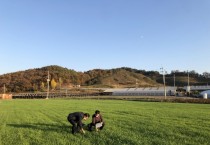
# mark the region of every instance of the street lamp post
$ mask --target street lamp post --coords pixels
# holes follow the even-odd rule
[[[164,89],[164,96],[166,100],[166,90],[165,79],[165,75],[166,71],[162,68],[164,67],[160,68],[163,75],[163,79]]]
[[[4,83],[4,95],[6,92],[6,88]]]
[[[46,99],[50,98],[49,97],[49,81],[50,83],[49,74],[49,70],[48,72],[47,85],[48,85],[47,90],[47,95]]]
[[[190,95],[190,86],[189,75],[189,71],[187,71],[188,75],[188,82],[187,91],[187,95],[191,96]]]
[[[176,88],[175,90],[176,86],[176,81],[175,72],[174,74],[174,94],[176,97]]]

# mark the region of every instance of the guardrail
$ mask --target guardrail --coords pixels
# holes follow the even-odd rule
[[[77,97],[92,96],[97,96],[100,94],[98,93],[74,93],[76,94],[72,93],[49,93],[48,99],[49,98],[58,98],[73,97]],[[15,99],[46,99],[47,97],[47,93],[19,93],[17,94],[13,94],[12,98]]]

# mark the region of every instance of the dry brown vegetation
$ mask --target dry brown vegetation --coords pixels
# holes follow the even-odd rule
[[[6,92],[27,92],[46,91],[47,85],[47,72],[50,71],[50,80],[55,80],[56,84],[56,89],[65,88],[75,88],[80,86],[85,87],[109,88],[126,87],[128,88],[133,87],[150,87],[163,85],[162,84],[163,81],[162,76],[159,72],[155,71],[150,71],[140,70],[129,68],[124,67],[120,68],[106,70],[100,69],[96,69],[84,72],[77,72],[74,70],[69,69],[58,66],[47,66],[47,67],[25,70],[27,71],[22,71],[6,74],[0,76],[0,92],[4,93],[3,92],[3,87],[5,83],[6,87]],[[190,72],[190,85],[205,85],[210,82],[210,79],[198,74],[194,72]],[[187,86],[187,72],[176,72],[176,86]],[[166,75],[166,85],[171,86],[174,84],[173,73]]]

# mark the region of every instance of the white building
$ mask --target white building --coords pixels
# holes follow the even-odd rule
[[[147,87],[145,88],[129,88],[113,89],[108,89],[104,91],[104,93],[109,94],[115,96],[164,96],[165,92],[164,87]],[[166,90],[166,95],[169,96],[175,95],[176,91],[177,88],[175,87],[168,87],[167,85]]]
[[[207,98],[210,99],[210,90],[207,90],[200,93],[201,98],[205,93],[207,94]]]

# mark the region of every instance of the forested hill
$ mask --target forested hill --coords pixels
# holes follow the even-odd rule
[[[108,87],[112,88],[121,87],[144,87],[161,86],[163,81],[162,74],[156,71],[151,71],[139,70],[125,67],[113,69],[106,70],[98,69],[90,70],[86,72],[79,72],[59,66],[51,65],[53,66],[49,66],[11,73],[5,74],[0,76],[0,91],[3,92],[3,87],[5,84],[7,92],[25,92],[42,91],[46,91],[47,85],[48,70],[50,74],[50,85],[51,89],[70,88],[79,87],[77,86],[84,87],[98,87],[102,88],[103,87],[108,88]],[[176,76],[176,86],[182,86],[187,85],[187,72],[182,72],[176,71],[166,75],[166,84],[172,86],[174,85],[174,72]],[[210,82],[210,79],[204,75],[200,75],[194,71],[190,71],[190,85],[205,85]]]

